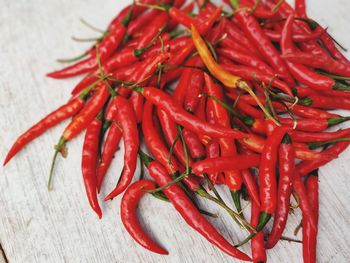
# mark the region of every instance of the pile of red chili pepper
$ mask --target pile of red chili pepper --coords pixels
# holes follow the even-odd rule
[[[136,213],[139,201],[144,194],[151,194],[161,200],[170,201],[187,223],[211,243],[231,256],[244,261],[266,262],[266,250],[274,247],[281,238],[291,209],[301,208],[302,241],[304,262],[316,262],[316,246],[318,223],[318,168],[336,158],[346,149],[350,142],[350,129],[327,129],[350,119],[331,111],[337,109],[350,110],[350,63],[339,50],[341,46],[328,34],[327,30],[307,16],[304,0],[295,0],[295,9],[284,1],[225,0],[220,7],[207,0],[142,0],[125,7],[110,23],[107,29],[94,45],[81,56],[66,61],[74,63],[60,70],[49,73],[48,77],[62,79],[80,75],[82,79],[73,89],[69,101],[45,117],[18,138],[7,155],[4,165],[25,146],[43,133],[66,119],[70,119],[56,146],[49,182],[50,189],[55,160],[60,154],[65,157],[67,144],[79,134],[85,132],[81,166],[87,197],[92,209],[101,217],[99,202],[110,200],[122,194],[121,207],[121,219],[127,231],[142,246],[156,253],[167,254],[166,250],[152,240],[141,228]],[[236,244],[230,244],[207,220],[204,216],[216,216],[198,207],[195,196],[207,199],[225,209],[235,222],[247,231],[247,238]],[[124,144],[124,164],[118,183],[108,195],[99,200],[100,189],[121,140]],[[232,206],[224,202],[217,190],[217,185],[230,191],[232,195]],[[147,169],[151,179],[144,179],[135,173],[138,158]],[[241,203],[241,197],[251,201],[251,220],[246,219]],[[252,256],[245,255],[238,247],[250,241]],[[271,219],[272,229],[264,227]]]

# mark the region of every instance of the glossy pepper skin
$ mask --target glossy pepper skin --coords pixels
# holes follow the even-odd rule
[[[97,189],[99,193],[106,173],[113,159],[113,157],[118,148],[119,143],[122,137],[122,133],[120,129],[117,124],[113,123],[109,127],[103,147],[100,159],[97,170]]]
[[[209,158],[195,162],[192,166],[192,170],[194,174],[199,175],[205,173],[213,173],[232,170],[236,169],[239,170],[246,169],[252,167],[258,166],[260,162],[260,156],[252,154],[250,155],[239,155],[232,157],[225,157]]]
[[[164,92],[152,87],[146,87],[140,90],[140,91],[145,98],[150,101],[158,107],[167,112],[174,121],[182,126],[199,134],[206,134],[213,137],[219,137],[240,138],[249,137],[249,135],[234,129],[228,129],[223,127],[219,127],[204,122],[200,120],[196,117],[187,112],[182,108],[177,105],[169,95]]]
[[[95,211],[99,218],[103,217],[102,216],[101,208],[100,208],[97,197],[97,185],[96,174],[98,158],[99,146],[99,138],[102,126],[101,118],[103,113],[101,112],[89,125],[86,130],[83,147],[82,156],[82,163],[81,165],[83,178],[86,191],[87,197],[89,201],[91,208]]]
[[[166,255],[169,253],[166,250],[162,248],[156,243],[145,233],[140,224],[137,215],[136,211],[140,200],[143,197],[147,190],[154,190],[156,187],[155,183],[149,180],[141,180],[134,183],[128,187],[123,196],[121,202],[120,210],[121,212],[121,219],[123,224],[125,228],[134,240],[142,246],[147,249],[155,253]]]
[[[30,142],[44,133],[44,132],[58,124],[64,120],[69,118],[73,116],[79,112],[83,107],[85,103],[85,99],[80,98],[82,97],[78,97],[71,100],[46,116],[44,118],[34,125],[20,136],[18,138],[9,151],[6,157],[3,165],[5,166],[12,158],[14,156],[26,146]]]
[[[136,169],[137,159],[139,147],[139,136],[137,126],[137,122],[135,114],[131,105],[128,100],[120,96],[116,96],[116,100],[118,111],[115,120],[121,126],[125,150],[124,155],[124,165],[122,173],[119,181],[115,189],[104,199],[107,200],[112,199],[121,193],[127,188],[131,181],[134,175]]]
[[[197,231],[211,243],[216,246],[229,255],[242,260],[249,261],[251,260],[249,256],[240,251],[227,242],[217,231],[201,214],[188,198],[187,196],[179,186],[175,184],[171,185],[163,190],[164,194],[167,196],[174,206],[175,208],[185,220],[187,224]],[[144,161],[148,168],[150,174],[160,186],[164,185],[172,181],[165,168],[159,163],[155,161],[148,161]]]
[[[287,129],[283,127],[277,127],[272,134],[267,140],[262,153],[259,169],[260,198],[261,204],[261,210],[259,223],[258,230],[260,230],[264,227],[276,210],[277,202],[277,188],[276,173],[276,169],[278,154],[278,148],[280,144],[282,139],[286,133]]]
[[[285,134],[282,140],[279,150],[279,176],[277,198],[277,204],[276,211],[274,215],[274,220],[272,229],[266,243],[266,248],[270,249],[270,248],[274,247],[281,237],[286,225],[290,206],[290,198],[292,191],[295,172],[295,153],[290,136],[287,134]]]
[[[321,75],[300,64],[293,63],[291,62],[287,62],[288,67],[291,72],[296,79],[300,82],[305,84],[317,90],[330,90],[334,88],[336,84],[334,80],[326,76]],[[292,31],[293,27],[294,15],[290,15],[287,19],[282,32],[281,42],[280,43],[282,51],[282,54],[290,53],[291,52],[295,52],[296,49],[292,41]]]
[[[103,64],[118,47],[122,41],[124,36],[126,32],[126,27],[130,21],[131,15],[131,9],[123,20],[123,22],[118,23],[118,25],[112,27],[107,35],[97,47],[101,62]],[[98,62],[96,58],[96,54],[94,51],[91,56],[68,67],[61,70],[46,74],[48,77],[57,78],[66,78],[79,75],[94,70],[98,69]]]
[[[263,232],[259,232],[252,238],[251,242],[251,246],[253,262],[258,263],[262,263],[267,261],[266,250],[264,244],[264,234]],[[256,202],[252,202],[251,207],[251,217],[250,221],[252,226],[255,227],[258,225],[259,221],[260,207]]]
[[[243,29],[248,38],[253,42],[263,56],[265,60],[269,62],[269,63],[284,80],[292,87],[295,83],[288,70],[284,62],[280,57],[276,49],[272,44],[270,40],[266,35],[255,18],[253,16],[249,15],[247,11],[239,11],[235,17]]]
[[[305,263],[316,263],[316,253],[317,235],[317,231],[313,230],[310,224],[307,220],[303,220],[302,223],[303,245],[303,259]],[[309,202],[313,210],[316,220],[316,224],[318,224],[319,203],[318,190],[319,186],[318,185],[318,179],[317,172],[312,172],[306,180],[306,189],[308,197]]]

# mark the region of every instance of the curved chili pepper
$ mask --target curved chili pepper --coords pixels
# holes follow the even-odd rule
[[[332,160],[338,157],[340,153],[341,153],[349,146],[350,142],[343,141],[345,142],[339,142],[337,143],[333,146],[328,149],[324,150],[321,154],[327,157],[317,159],[310,161],[305,161],[298,164],[297,167],[298,173],[300,176],[304,176],[318,168],[326,164]]]
[[[291,131],[291,136],[293,139],[293,141],[300,142],[320,142],[332,140],[349,136],[350,134],[350,128],[346,128],[348,129],[341,129],[337,131],[333,132],[307,132],[297,131],[295,130]]]
[[[116,101],[118,109],[118,114],[116,115],[116,119],[117,123],[121,126],[124,145],[125,150],[124,153],[124,165],[122,174],[118,183],[114,190],[105,198],[105,201],[111,199],[115,197],[126,189],[130,183],[133,177],[136,167],[137,161],[137,157],[139,146],[139,137],[138,133],[136,117],[132,107],[126,99],[120,96],[116,96]]]
[[[41,120],[34,125],[20,136],[12,146],[7,155],[3,164],[5,166],[12,158],[14,156],[26,146],[30,142],[44,133],[44,132],[58,124],[64,120],[77,114],[83,107],[87,98],[87,94],[84,94],[73,99],[49,114]]]
[[[251,260],[249,256],[240,251],[228,243],[217,231],[200,213],[188,198],[179,186],[175,184],[173,184],[163,190],[164,194],[167,196],[174,206],[175,208],[185,220],[189,226],[193,228],[203,236],[211,243],[219,248],[226,253],[230,255],[239,259],[247,261]],[[155,161],[147,160],[142,160],[148,168],[150,174],[156,181],[160,186],[167,184],[172,181],[171,177],[167,173],[165,168],[159,163]]]
[[[312,132],[323,131],[329,127],[349,120],[349,118],[345,117],[337,117],[335,118],[315,119],[297,119],[296,125],[295,129],[303,131],[308,131]],[[283,118],[279,118],[280,122],[284,125],[286,125],[292,127],[296,124],[295,123],[292,119]]]
[[[265,60],[269,62],[269,63],[281,76],[290,86],[293,86],[295,83],[288,70],[284,62],[280,57],[276,49],[272,44],[270,40],[266,35],[255,18],[253,16],[249,15],[247,11],[243,10],[237,13],[235,17],[239,22],[243,30],[247,36],[254,44],[258,49],[263,56]]]
[[[145,190],[154,190],[156,187],[155,183],[149,180],[140,180],[131,185],[126,191],[123,196],[121,202],[121,219],[124,226],[133,239],[142,246],[147,249],[158,254],[166,255],[169,253],[164,249],[162,248],[149,237],[143,230],[139,222],[136,211],[139,202],[145,193]]]
[[[287,62],[287,65],[292,74],[298,81],[318,90],[326,90],[337,89],[338,87],[337,83],[332,79],[326,76],[321,75],[313,71],[302,65],[293,63],[291,62]],[[284,54],[292,52],[295,52],[295,48],[293,44],[291,36],[293,27],[294,16],[290,15],[287,19],[282,32],[281,43],[281,47],[283,55]]]
[[[303,245],[303,256],[304,262],[308,263],[312,263],[316,262],[316,251],[317,235],[317,231],[315,231],[311,228],[310,223],[306,220],[302,221]],[[318,191],[318,175],[311,174],[306,181],[306,189],[309,202],[312,208],[315,215],[316,222],[318,225],[318,212],[319,208]]]
[[[286,60],[291,62],[303,64],[303,65],[315,68],[322,69],[330,73],[331,73],[347,77],[350,77],[350,64],[346,63],[332,59],[331,57],[321,56],[317,56],[311,53],[299,52],[290,52],[292,53],[287,53],[283,55],[282,54],[282,58]]]
[[[222,46],[220,47],[231,49],[231,48],[242,54],[248,55],[255,58],[255,59],[259,59],[260,57],[254,53],[251,52],[247,47],[243,45],[239,42],[235,42],[237,41],[231,37],[228,34],[226,37],[219,42],[219,46]]]
[[[321,35],[326,34],[326,30],[322,31],[315,32],[317,31],[315,31],[309,34],[293,34],[292,38],[293,42],[303,42],[313,40],[317,40]],[[281,34],[280,33],[276,31],[270,30],[265,29],[264,31],[266,35],[271,39],[269,40],[276,42],[280,42],[281,38]],[[284,54],[283,56],[282,54],[282,58],[285,58]]]
[[[118,125],[112,122],[110,126],[104,143],[103,148],[97,170],[97,189],[99,193],[100,191],[104,177],[112,161],[115,152],[117,151],[119,143],[122,137],[122,133]]]
[[[87,196],[91,207],[95,211],[99,218],[103,217],[102,216],[101,208],[100,208],[97,197],[96,183],[96,171],[98,159],[99,138],[102,126],[102,122],[101,119],[103,115],[103,112],[100,112],[98,116],[91,122],[87,128],[85,136],[82,154],[82,164],[81,164],[84,183],[86,191]]]
[[[306,97],[310,95],[317,94],[318,94],[318,91],[316,91],[307,87],[297,86],[296,85],[293,89],[293,92],[299,97]],[[326,91],[321,91],[321,94],[334,97],[339,97],[350,98],[350,92],[338,90],[324,90]]]
[[[132,36],[139,32],[144,26],[149,24],[160,12],[160,10],[152,9],[154,10],[149,10],[148,12],[141,15],[137,17],[137,19],[131,21],[127,29],[127,33]]]
[[[249,137],[249,135],[234,129],[228,129],[220,126],[218,127],[204,122],[200,120],[196,117],[190,114],[176,104],[169,95],[155,88],[149,87],[139,88],[138,91],[141,92],[144,97],[149,100],[158,107],[166,112],[175,122],[188,129],[200,134],[206,134],[213,137],[217,137],[240,138]]]
[[[273,248],[280,239],[285,228],[289,211],[290,201],[290,197],[292,192],[295,170],[295,151],[292,145],[291,137],[286,133],[282,140],[279,150],[279,176],[277,198],[277,205],[272,229],[266,243],[266,248]]]
[[[297,175],[294,178],[293,184],[293,188],[295,192],[296,192],[299,198],[300,206],[302,213],[303,220],[305,220],[310,224],[310,228],[314,231],[317,232],[317,224],[316,217],[309,201],[308,198],[305,186],[302,180],[301,181],[301,176]]]
[[[232,48],[221,48],[217,50],[218,54],[226,57],[232,60],[241,64],[255,68],[261,71],[261,72],[265,72],[272,75],[276,74],[274,72],[266,63],[247,54],[242,53],[241,54],[239,50],[235,50]]]
[[[131,18],[131,11],[124,17],[123,21],[118,24],[118,26],[113,27],[106,37],[104,38],[98,46],[98,51],[102,65],[108,58],[118,47],[122,41],[124,36],[126,32],[126,28]],[[52,72],[47,74],[48,77],[57,78],[66,78],[79,75],[94,70],[98,69],[98,62],[95,54],[77,63],[60,70]]]
[[[152,117],[153,115],[153,104],[147,100],[144,107],[142,123],[142,129],[144,136],[145,142],[155,159],[163,165],[167,170],[169,174],[175,174],[179,170],[177,161],[174,156],[169,156],[169,151],[165,145],[156,129],[155,129]],[[170,157],[170,161],[169,158]]]
[[[200,175],[204,173],[213,173],[232,170],[236,169],[241,170],[245,169],[259,165],[260,161],[260,156],[252,154],[250,155],[238,155],[231,157],[227,157],[209,158],[199,161],[193,163],[192,168],[192,172],[197,175]]]

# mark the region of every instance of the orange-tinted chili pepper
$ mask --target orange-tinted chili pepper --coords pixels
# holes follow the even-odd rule
[[[279,148],[279,176],[277,198],[277,205],[272,229],[266,243],[266,248],[273,248],[280,239],[285,228],[289,211],[290,205],[290,198],[292,191],[295,172],[295,153],[290,136],[286,133]]]
[[[98,157],[99,139],[102,126],[102,122],[103,112],[100,112],[98,116],[90,123],[86,130],[82,154],[82,163],[81,165],[83,178],[87,196],[89,202],[92,209],[95,211],[99,218],[103,217],[102,216],[101,208],[100,208],[97,197],[97,185],[96,176]]]
[[[149,180],[141,180],[132,184],[125,192],[122,198],[121,203],[121,219],[124,226],[133,239],[142,246],[147,249],[155,253],[166,255],[169,253],[161,247],[146,234],[142,228],[139,222],[136,211],[138,204],[140,200],[144,195],[146,190],[154,190],[156,187],[155,183]]]

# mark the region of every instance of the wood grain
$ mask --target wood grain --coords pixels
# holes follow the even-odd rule
[[[140,209],[143,225],[171,254],[166,258],[150,253],[134,243],[121,225],[119,214],[120,198],[103,204],[103,219],[99,220],[90,210],[86,201],[80,169],[82,136],[69,143],[69,157],[58,161],[55,172],[54,191],[48,192],[46,187],[47,179],[53,148],[65,124],[61,124],[32,143],[23,151],[6,167],[0,170],[0,241],[9,262],[164,262],[236,262],[209,244],[188,227],[170,205],[149,197],[142,200]],[[79,78],[59,81],[46,78],[44,73],[60,67],[55,58],[74,56],[82,52],[89,44],[74,43],[70,39],[71,35],[82,37],[98,36],[79,23],[80,16],[102,29],[119,9],[131,1],[127,0],[105,0],[101,6],[101,1],[91,0],[82,1],[72,0],[31,1],[19,0],[15,1],[3,0],[0,13],[0,62],[0,110],[2,118],[0,125],[0,159],[3,160],[7,151],[17,136],[40,118],[66,101],[69,97],[69,92]],[[320,170],[320,220],[318,254],[319,262],[350,262],[349,207],[350,193],[348,189],[350,182],[350,149],[338,159]],[[348,0],[309,0],[308,4],[310,15],[329,27],[329,32],[340,42],[350,48],[350,36],[349,32],[350,18],[348,14],[350,4]],[[206,202],[200,202],[206,209],[220,214],[220,219],[210,220],[230,242],[235,243],[246,235],[222,211]],[[301,245],[297,243],[281,242],[274,249],[268,252],[269,262],[302,262]],[[122,158],[122,148],[114,162],[101,196],[105,196],[113,187],[121,170]],[[289,219],[285,236],[293,237],[292,233],[300,220],[300,214],[297,210]],[[249,245],[242,247],[245,252],[250,253]],[[227,201],[230,196],[223,194]]]

